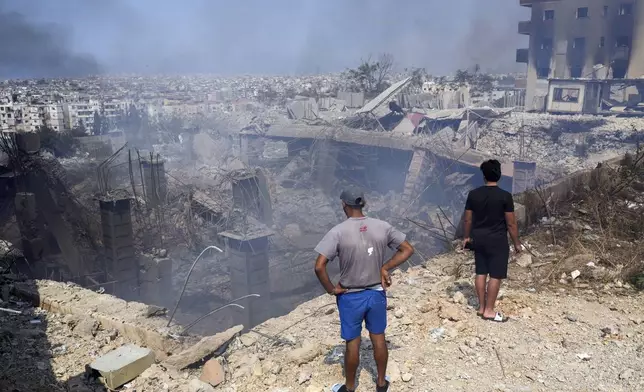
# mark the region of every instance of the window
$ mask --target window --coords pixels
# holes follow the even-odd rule
[[[599,47],[602,48],[606,47],[605,46],[605,37],[601,36],[603,37],[600,37]]]
[[[573,78],[581,78],[582,76],[582,67],[580,66],[574,66],[570,67],[570,77]]]
[[[579,98],[580,89],[576,88],[554,88],[554,93],[553,100],[556,102],[570,102],[574,103],[578,102]]]
[[[603,6],[602,16],[604,17],[608,16],[609,8],[608,6]]]
[[[580,49],[580,50],[585,48],[585,38],[583,37],[578,37],[573,40],[573,48],[576,49]]]
[[[587,18],[588,16],[588,7],[581,7],[577,9],[577,17],[578,19],[583,18]]]
[[[550,72],[550,68],[537,68],[537,77],[540,79],[547,79],[549,76]]]
[[[555,15],[555,11],[553,10],[545,10],[544,13],[544,20],[554,20]]]
[[[541,44],[541,49],[544,50],[552,50],[553,46],[553,42],[552,38],[543,38]]]
[[[633,4],[631,3],[622,3],[620,6],[619,11],[619,15],[632,15],[633,8]]]
[[[617,38],[616,36],[615,46],[618,47],[629,47],[630,45],[630,40],[628,36],[618,36]]]

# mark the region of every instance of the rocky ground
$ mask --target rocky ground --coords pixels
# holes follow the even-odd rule
[[[475,299],[471,281],[473,267],[471,254],[451,253],[429,260],[426,264],[394,273],[394,286],[388,291],[390,363],[389,374],[393,378],[392,391],[631,391],[644,389],[644,295],[619,279],[608,283],[579,278],[570,278],[557,284],[539,284],[539,277],[548,275],[557,257],[548,253],[564,254],[562,247],[541,247],[536,239],[527,238],[533,257],[524,256],[511,264],[510,277],[497,306],[512,318],[503,325],[479,319],[475,313]],[[334,383],[342,380],[343,343],[339,336],[338,316],[333,298],[323,296],[303,304],[286,316],[270,320],[234,340],[219,361],[226,380],[214,389],[196,380],[202,373],[201,365],[182,371],[174,371],[160,362],[121,389],[128,391],[299,391],[325,391]],[[127,342],[119,334],[85,318],[44,312],[10,296],[0,307],[22,310],[22,315],[0,312],[0,351],[3,367],[0,377],[0,391],[103,391],[97,382],[84,379],[85,366],[101,355]],[[364,334],[359,390],[373,390],[374,364],[368,339]]]
[[[389,375],[393,378],[392,391],[632,391],[644,388],[642,359],[644,355],[644,316],[643,295],[623,286],[597,291],[584,284],[561,287],[536,287],[526,283],[527,269],[514,264],[511,269],[511,278],[499,302],[499,308],[512,318],[506,324],[497,324],[477,318],[474,306],[476,302],[470,278],[458,279],[451,274],[458,268],[471,270],[470,255],[451,254],[430,261],[426,265],[395,274],[395,284],[388,294],[390,309],[388,335],[390,354]],[[287,316],[269,321],[243,336],[227,355],[227,367],[231,377],[225,386],[231,391],[322,391],[342,379],[342,361],[344,348],[339,336],[338,316],[332,297],[321,297],[303,305]],[[363,336],[359,390],[374,390],[375,365],[366,332]]]

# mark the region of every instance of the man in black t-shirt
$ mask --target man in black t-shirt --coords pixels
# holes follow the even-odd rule
[[[509,233],[514,246],[515,252],[520,253],[522,248],[518,238],[518,229],[514,212],[514,205],[512,195],[508,192],[498,187],[497,183],[501,177],[501,163],[496,160],[489,160],[480,165],[486,184],[469,192],[465,208],[464,247],[468,246],[474,250],[476,276],[475,285],[479,303],[478,314],[485,319],[500,322],[507,321],[507,317],[498,312],[494,308],[502,280],[507,278],[509,251],[507,235]]]

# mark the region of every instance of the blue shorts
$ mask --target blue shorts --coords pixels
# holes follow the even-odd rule
[[[363,321],[365,322],[367,330],[372,334],[384,334],[387,324],[387,317],[386,312],[387,304],[387,300],[385,291],[371,290],[365,290],[361,291],[339,295],[336,299],[341,323],[341,336],[343,340],[348,341],[358,338],[361,334]]]

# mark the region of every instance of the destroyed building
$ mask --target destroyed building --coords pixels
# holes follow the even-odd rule
[[[528,65],[527,83],[526,110],[544,111],[548,97],[556,103],[582,103],[591,108],[598,106],[598,101],[608,95],[612,81],[641,78],[644,74],[644,3],[638,0],[620,1],[596,0],[520,0],[520,6],[530,7],[531,19],[519,22],[518,33],[529,36],[529,48],[517,49],[516,61]],[[595,79],[604,81],[592,85],[584,90],[584,86],[572,82],[560,83],[561,80],[572,80],[576,79]],[[627,102],[640,101],[642,94],[636,87]],[[558,110],[564,112],[582,112],[575,107]],[[586,109],[584,113],[596,113],[598,109]],[[550,87],[549,79],[555,79],[555,86]],[[550,105],[548,111],[558,111]],[[604,94],[599,90],[604,87]]]

